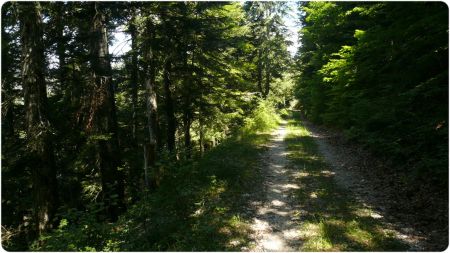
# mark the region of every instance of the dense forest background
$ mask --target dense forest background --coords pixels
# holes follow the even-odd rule
[[[421,180],[432,180],[437,187],[445,188],[448,176],[448,27],[447,21],[448,17],[447,7],[442,3],[424,3],[411,4],[389,3],[366,4],[358,3],[308,3],[305,7],[306,14],[303,18],[302,43],[297,59],[298,74],[296,95],[300,100],[304,112],[314,122],[326,124],[345,130],[349,136],[363,142],[378,154],[392,158],[397,165],[410,172],[409,177]]]
[[[279,116],[288,114],[286,107],[295,106],[312,122],[343,131],[349,140],[360,144],[391,164],[389,173],[395,174],[417,208],[428,208],[428,212],[448,213],[448,6],[438,2],[393,3],[387,2],[302,2],[297,4],[300,46],[294,57],[287,50],[291,43],[285,21],[291,4],[279,2],[7,2],[2,5],[1,23],[2,65],[1,75],[2,89],[2,246],[8,250],[220,250],[220,238],[210,238],[212,230],[223,225],[217,218],[226,211],[211,208],[212,220],[191,216],[197,205],[206,205],[221,188],[217,178],[230,178],[230,189],[251,188],[238,164],[220,161],[221,152],[233,152],[237,163],[256,133],[273,128]],[[131,50],[117,58],[109,53],[113,35],[118,32],[129,34]],[[430,222],[443,223],[441,218],[430,215]]]

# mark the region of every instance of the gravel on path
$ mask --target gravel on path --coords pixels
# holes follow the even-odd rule
[[[254,231],[254,239],[256,243],[255,247],[250,250],[255,251],[297,251],[299,244],[299,235],[298,222],[292,217],[295,217],[295,209],[290,200],[291,192],[299,187],[294,181],[292,175],[293,172],[285,167],[288,163],[287,158],[287,148],[283,138],[287,135],[286,122],[283,122],[279,128],[272,134],[273,136],[263,160],[266,161],[265,168],[265,178],[266,200],[257,209],[257,215],[253,221],[252,228]]]
[[[424,242],[426,238],[423,234],[416,230],[411,226],[392,217],[386,212],[387,208],[384,204],[388,200],[386,195],[370,182],[362,172],[365,167],[370,166],[367,161],[360,157],[359,153],[346,146],[330,143],[333,138],[330,134],[316,127],[306,120],[302,119],[303,123],[314,139],[318,147],[319,153],[323,156],[325,160],[333,169],[335,182],[341,187],[352,193],[354,198],[368,208],[372,209],[372,215],[375,215],[384,225],[387,228],[394,232],[396,238],[409,245],[411,251],[422,251],[425,247]]]

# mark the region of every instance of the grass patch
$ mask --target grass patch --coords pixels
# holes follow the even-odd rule
[[[247,209],[250,199],[245,197],[249,192],[262,191],[262,174],[257,168],[260,155],[265,149],[262,145],[269,141],[270,136],[267,132],[258,134],[242,135],[228,140],[209,152],[198,162],[182,166],[167,176],[160,189],[128,211],[126,216],[122,217],[121,223],[127,233],[117,233],[118,237],[114,241],[124,242],[117,248],[124,251],[132,250],[137,251],[161,250],[168,251],[238,251],[243,247],[250,247],[250,241],[252,217],[256,211]]]
[[[290,165],[293,169],[298,170],[297,176],[298,184],[304,186],[295,191],[295,196],[303,211],[301,219],[303,221],[299,228],[303,244],[299,250],[304,251],[399,251],[408,249],[406,245],[394,237],[393,233],[383,227],[382,223],[376,217],[371,216],[371,211],[353,199],[348,191],[339,187],[333,180],[333,172],[320,155],[314,139],[304,126],[299,121],[299,116],[294,111],[293,118],[288,121],[288,134],[286,138],[289,154]]]
[[[250,227],[252,214],[255,210],[244,209],[249,206],[250,199],[245,197],[245,194],[261,190],[263,178],[261,173],[258,169],[259,156],[265,149],[262,145],[269,141],[270,135],[266,133],[246,135],[227,141],[205,156],[197,165],[195,169],[197,173],[196,177],[197,185],[203,185],[197,196],[197,205],[196,210],[192,210],[189,220],[189,228],[185,231],[175,232],[184,239],[168,250],[223,251],[238,250],[242,247],[249,247],[251,231]]]

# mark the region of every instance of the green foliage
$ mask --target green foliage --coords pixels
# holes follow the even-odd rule
[[[285,119],[289,116],[290,116],[291,113],[290,112],[287,108],[284,108],[280,110],[279,113],[280,116]]]
[[[104,212],[104,208],[102,204],[89,204],[86,211],[81,211],[74,209],[70,209],[62,215],[58,227],[50,233],[42,234],[29,248],[34,251],[98,251],[102,250],[103,245],[107,244],[107,239],[112,229],[112,225],[107,223],[100,222],[97,216]]]
[[[251,31],[248,36],[252,46],[247,58],[253,63],[252,70],[253,79],[257,82],[257,87],[261,97],[266,99],[275,86],[273,83],[274,80],[282,77],[288,66],[290,61],[290,57],[287,48],[291,42],[286,38],[287,30],[282,18],[287,14],[288,5],[284,2],[277,2],[249,1],[244,3],[243,7],[246,12],[247,23]]]
[[[280,119],[272,102],[268,100],[259,100],[257,107],[253,111],[250,117],[246,118],[243,129],[244,132],[263,132],[268,131],[274,128],[278,125]]]
[[[2,185],[5,194],[2,200],[2,225],[9,233],[3,243],[8,250],[28,250],[34,240],[32,250],[114,250],[120,248],[137,248],[139,235],[130,233],[131,246],[126,246],[118,238],[126,233],[115,225],[115,211],[107,212],[119,202],[118,214],[128,208],[134,215],[136,205],[148,211],[155,210],[156,202],[166,194],[172,208],[177,209],[177,194],[187,194],[183,208],[191,208],[194,193],[198,198],[197,186],[185,181],[173,196],[171,190],[162,186],[161,194],[153,193],[160,183],[186,177],[201,185],[191,171],[198,171],[193,163],[238,135],[249,144],[252,140],[246,138],[257,131],[266,131],[278,124],[273,104],[279,107],[290,99],[291,79],[284,74],[288,61],[286,33],[282,18],[286,7],[284,3],[265,3],[263,9],[275,14],[265,16],[266,24],[252,22],[248,10],[239,2],[123,2],[111,3],[63,2],[39,3],[44,36],[31,36],[42,41],[48,63],[38,67],[43,70],[47,91],[48,101],[39,109],[46,112],[52,127],[52,142],[54,150],[47,158],[54,158],[57,180],[58,204],[62,225],[36,239],[33,206],[48,198],[32,198],[42,182],[33,180],[35,165],[26,149],[28,133],[21,69],[23,60],[21,37],[23,26],[18,11],[23,3],[4,3],[2,10],[2,84]],[[182,211],[173,219],[171,210],[157,211],[150,218],[161,219],[161,226],[156,222],[146,234],[156,239],[140,245],[155,249],[188,245],[187,239],[171,238],[179,223],[184,224],[186,216]],[[255,82],[255,36],[267,36],[261,44],[266,51],[259,61],[264,62],[266,71],[264,77],[272,92],[268,102],[257,102],[258,88]],[[99,62],[93,54],[99,47],[106,48],[106,41],[93,40],[93,18],[104,14],[107,37],[111,49],[118,44],[114,37],[123,32],[130,37]],[[157,139],[158,152],[150,154],[148,175],[151,181],[155,181],[151,193],[145,192],[143,148],[153,142],[149,138]],[[93,76],[100,68],[106,71],[100,74],[102,81],[111,80],[113,85],[94,87]],[[210,221],[206,219],[199,222],[199,232],[207,242]],[[149,110],[147,102],[150,92],[154,92],[157,107],[156,112]],[[154,134],[149,134],[148,121],[149,113],[156,119]],[[173,129],[176,134],[173,152],[169,152],[169,134]],[[239,168],[240,178],[252,175],[250,168]],[[231,213],[226,226],[241,226],[239,220],[231,220]],[[106,206],[99,211],[93,207],[103,202]],[[229,207],[218,207],[218,212],[228,212]],[[221,168],[224,177],[235,178]],[[244,233],[232,232],[241,240]],[[134,225],[149,222],[136,219]],[[246,148],[253,153],[253,143]],[[126,52],[128,42],[132,49]],[[150,81],[154,89],[147,88]],[[117,191],[112,193],[108,186]]]
[[[340,128],[346,132],[350,138],[366,145],[375,153],[393,161],[397,167],[409,173],[411,181],[423,180],[423,175],[427,174],[427,183],[441,189],[447,188],[447,176],[448,158],[448,23],[448,7],[441,3],[349,3],[311,2],[303,4],[301,8],[305,15],[300,18],[303,24],[300,36],[302,43],[297,60],[298,77],[296,83],[295,93],[301,104],[302,111],[313,121]]]
[[[291,73],[287,72],[286,74],[283,74],[283,76],[274,80],[273,81],[271,89],[272,92],[269,95],[267,99],[271,101],[278,107],[276,108],[284,108],[288,106],[289,102],[293,100],[294,96],[294,89],[295,81]]]
[[[139,201],[132,205],[119,219],[116,223],[103,223],[98,221],[97,217],[103,210],[101,205],[90,205],[90,209],[83,211],[70,210],[62,216],[59,227],[50,233],[43,235],[33,243],[31,250],[50,251],[157,251],[168,250],[172,251],[189,250],[199,251],[226,250],[238,250],[249,243],[251,231],[250,227],[252,214],[242,215],[248,199],[242,198],[243,194],[261,191],[263,176],[257,168],[260,154],[264,151],[262,144],[268,142],[270,135],[257,133],[261,128],[247,130],[228,138],[198,161],[177,161],[161,159],[160,165],[169,167],[159,188],[153,192],[141,192]],[[255,118],[274,109],[267,103],[262,101],[258,107],[262,112],[254,113]],[[238,241],[238,244],[230,244],[230,241]]]

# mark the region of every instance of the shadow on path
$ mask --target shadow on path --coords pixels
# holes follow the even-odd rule
[[[287,148],[284,139],[287,133],[286,126],[286,122],[283,122],[278,130],[274,131],[272,141],[268,146],[269,150],[265,154],[263,158],[266,163],[264,166],[265,172],[265,186],[266,198],[263,204],[258,207],[256,216],[252,227],[255,232],[254,237],[256,242],[255,251],[294,251],[298,248],[300,243],[298,229],[297,215],[292,204],[293,191],[300,187],[292,181],[292,171],[287,168]]]

